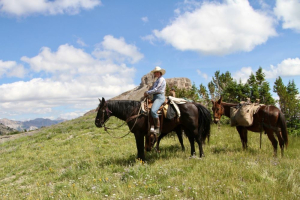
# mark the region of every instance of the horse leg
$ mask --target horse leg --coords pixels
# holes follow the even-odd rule
[[[275,131],[276,134],[279,142],[279,145],[281,149],[281,157],[285,156],[284,155],[284,141],[282,137],[281,131]]]
[[[196,137],[196,142],[197,142],[199,147],[200,157],[204,157],[205,156],[204,153],[202,143],[202,139],[201,141],[200,137]]]
[[[277,147],[278,143],[275,137],[274,136],[273,131],[269,130],[264,131],[268,134],[267,135],[273,146],[274,153],[274,157],[277,157]]]
[[[167,133],[161,133],[158,138],[156,145],[156,151],[160,153],[159,147],[160,141],[166,134],[167,136]]]
[[[241,126],[237,126],[236,128],[240,136],[240,137],[242,144],[244,150],[247,149],[247,130],[246,128]]]
[[[136,141],[137,150],[138,156],[137,154],[137,158],[143,160],[141,161],[145,161],[144,146],[144,135],[140,132],[136,132],[138,133],[134,133]]]
[[[182,148],[182,151],[185,151],[185,148],[183,142],[183,136],[181,127],[177,127],[175,130],[180,143]]]
[[[194,136],[189,135],[188,138],[190,143],[191,149],[191,156],[193,156],[197,153],[195,151]]]

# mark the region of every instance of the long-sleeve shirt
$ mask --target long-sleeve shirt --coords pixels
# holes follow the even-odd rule
[[[165,93],[166,86],[166,82],[165,80],[162,76],[158,78],[155,82],[151,89],[148,92],[147,90],[147,94],[150,94],[148,95],[152,94]]]

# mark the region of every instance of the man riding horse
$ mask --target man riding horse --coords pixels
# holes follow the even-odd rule
[[[144,97],[148,97],[149,95],[153,94],[153,104],[151,110],[151,114],[153,118],[154,124],[155,127],[154,132],[156,135],[160,134],[160,124],[159,117],[157,113],[157,112],[162,104],[163,104],[165,100],[165,96],[166,82],[163,76],[162,78],[162,75],[164,75],[166,71],[158,66],[156,66],[154,70],[151,71],[151,73],[154,73],[154,77],[157,77],[157,79],[153,85],[149,90],[144,93]]]

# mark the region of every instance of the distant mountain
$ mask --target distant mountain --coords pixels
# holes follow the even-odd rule
[[[24,129],[29,130],[34,130],[40,128],[44,126],[48,126],[60,123],[66,120],[63,119],[55,120],[40,118],[39,118],[32,120],[21,122],[23,121],[16,121],[7,119],[3,118],[5,119],[0,119],[0,123],[1,123],[6,126],[17,130],[19,131],[23,131]]]

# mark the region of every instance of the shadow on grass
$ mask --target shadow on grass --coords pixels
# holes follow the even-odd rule
[[[156,152],[156,150],[152,148],[152,151],[148,152],[145,151],[145,156],[147,165],[148,164],[153,164],[158,159],[169,159],[176,158],[181,155],[178,155],[183,152],[180,145],[172,145],[161,148],[160,149],[160,153]],[[136,154],[132,154],[124,157],[111,158],[111,159],[102,160],[98,163],[98,167],[103,167],[111,165],[116,165],[125,166],[132,165],[138,162],[141,162],[137,159],[137,155],[135,151],[134,153]]]
[[[240,147],[231,147],[233,148],[229,147],[215,146],[211,148],[211,152],[214,154],[227,154],[231,153],[230,154],[234,153],[235,154],[245,152],[252,155],[257,155],[261,153],[262,151],[261,149],[251,148],[249,148],[249,147],[245,150]]]

